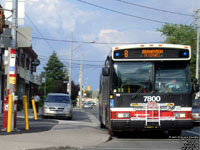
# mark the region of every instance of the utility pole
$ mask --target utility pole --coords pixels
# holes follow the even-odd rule
[[[200,45],[199,37],[200,33],[200,9],[198,9],[196,13],[196,18],[197,32],[197,45],[196,60],[196,78],[199,82],[199,73],[200,73],[199,69],[199,65],[200,61],[199,62],[200,53],[199,49]]]
[[[73,34],[71,31],[71,35],[70,48],[70,57],[69,61],[70,59],[69,68],[69,84],[68,82],[69,86],[69,95],[71,98],[71,89],[72,91],[71,87],[72,75],[72,54],[73,46],[72,48],[73,44],[72,46],[73,43],[72,38],[73,40]]]
[[[83,66],[83,55],[81,58],[80,71],[79,81],[80,83],[80,93],[79,106],[81,109],[82,101],[82,80]]]
[[[200,37],[200,10],[199,8],[196,12],[196,19],[195,17],[196,21],[197,33],[197,43],[196,58],[196,78],[199,83],[199,79],[200,69],[199,71],[200,63],[200,59],[199,61],[200,55],[200,49],[199,51],[200,45],[200,40],[199,42],[200,38],[199,35]],[[195,99],[198,99],[200,95],[200,91],[196,93]],[[200,3],[199,1],[199,5],[200,7]]]
[[[45,71],[45,82],[44,93],[45,98],[46,96],[46,69]]]
[[[18,0],[12,0],[12,9],[13,7],[12,16],[12,20],[11,37],[12,37],[11,44],[11,49],[9,49],[8,65],[7,82],[7,97],[10,94],[14,94],[16,81],[16,73],[14,78],[13,76],[13,72],[17,71],[16,70],[16,57],[17,41],[17,34],[16,30],[17,26],[17,8]],[[13,61],[11,63],[10,61],[12,57]],[[12,71],[12,75],[11,77],[11,73]],[[15,71],[12,70],[15,69]]]

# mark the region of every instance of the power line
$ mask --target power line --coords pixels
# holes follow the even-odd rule
[[[81,43],[96,44],[106,44],[104,45],[109,44],[141,44],[141,41],[140,43],[136,42],[109,42],[111,43],[103,42],[96,42],[96,41],[92,43],[88,41],[75,41],[73,40],[72,42],[75,43]],[[71,42],[70,40],[55,39],[45,38],[36,37],[32,37],[33,39],[44,40],[58,42],[66,42],[64,43],[68,42]],[[160,41],[157,42],[142,42],[143,44],[148,43],[164,43]]]
[[[92,66],[96,67],[101,66],[102,68],[103,64],[96,64],[90,63],[86,63],[82,65],[87,66]],[[73,63],[71,64],[76,65],[80,66],[80,63]],[[43,64],[47,64],[44,62],[42,63],[41,64],[45,65]],[[64,62],[65,62],[65,61],[64,60]]]
[[[103,63],[105,61],[103,60],[95,60],[97,61],[93,60],[86,60],[86,59],[82,61],[87,62],[99,62]],[[44,56],[40,55],[40,57],[39,55],[40,59],[47,59],[45,58],[49,56]],[[62,58],[58,58],[61,60],[65,60],[65,61],[70,59]],[[82,60],[74,59],[71,61],[80,61]],[[59,56],[59,55],[58,54],[58,56]]]
[[[153,10],[157,11],[161,11],[162,12],[174,14],[179,15],[186,16],[190,16],[191,17],[192,16],[193,18],[193,15],[181,13],[172,11],[165,10],[156,8],[154,8],[147,6],[137,4],[130,2],[129,2],[122,0],[114,0],[122,3],[124,3],[135,6],[144,8]]]
[[[126,13],[111,9],[100,6],[95,4],[91,3],[81,0],[75,0],[85,4],[93,6],[99,8],[109,11],[117,13],[122,15],[131,17],[140,19],[150,21],[160,23],[165,24],[169,23],[167,24],[173,24],[171,23],[158,20],[151,19],[143,17],[137,16],[130,14]]]
[[[42,34],[37,27],[30,18],[27,14],[26,12],[25,14],[34,27],[37,31],[47,44],[54,52],[55,50],[50,44],[47,40],[45,40]]]

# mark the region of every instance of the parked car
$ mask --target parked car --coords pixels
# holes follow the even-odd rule
[[[93,103],[91,102],[84,102],[83,107],[84,108],[88,108],[92,109],[93,107]]]
[[[200,107],[193,107],[192,110],[192,118],[194,122],[200,122]]]
[[[44,117],[55,116],[59,116],[64,117],[68,119],[72,119],[72,105],[70,97],[68,94],[60,93],[50,93],[52,94],[48,94],[48,95],[44,102],[43,109],[43,115]]]

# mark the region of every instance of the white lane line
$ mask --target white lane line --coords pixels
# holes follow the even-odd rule
[[[200,136],[200,133],[198,133],[191,131],[187,130],[186,132],[194,134]]]
[[[90,112],[86,112],[86,113],[91,121],[92,123],[93,124],[97,126],[99,126],[99,120],[94,116],[96,115],[94,115]]]

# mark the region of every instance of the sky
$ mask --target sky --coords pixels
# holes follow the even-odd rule
[[[81,57],[83,57],[83,87],[90,85],[92,90],[99,90],[99,76],[106,57],[109,53],[112,47],[116,45],[120,45],[124,43],[160,43],[165,39],[158,30],[166,23],[179,24],[185,24],[189,25],[195,23],[194,15],[196,10],[200,8],[200,4],[199,0],[25,0],[25,22],[24,27],[32,27],[32,46],[35,52],[37,53],[41,63],[37,70],[38,75],[42,71],[48,60],[50,55],[55,51],[60,60],[67,66],[67,70],[69,71],[69,59],[71,32],[72,34],[73,43],[72,45],[73,49],[72,74],[72,79],[77,85],[79,82],[79,77]],[[0,4],[4,5],[4,0],[0,0]],[[111,44],[113,43],[120,43],[118,44]],[[50,40],[44,40],[46,39],[52,39]]]

